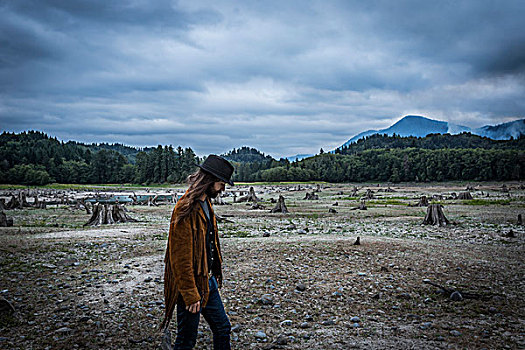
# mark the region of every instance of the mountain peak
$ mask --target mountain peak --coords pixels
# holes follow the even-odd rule
[[[353,137],[342,145],[345,146],[367,136],[375,134],[386,134],[390,136],[394,134],[401,136],[409,136],[424,137],[429,134],[438,133],[443,134],[447,133],[454,134],[458,134],[464,132],[469,132],[477,135],[484,136],[495,139],[509,139],[511,136],[516,138],[521,134],[525,134],[525,119],[494,126],[486,126],[473,130],[468,127],[451,123],[431,119],[417,115],[406,115],[391,126],[385,129],[377,130],[369,130],[361,133]]]

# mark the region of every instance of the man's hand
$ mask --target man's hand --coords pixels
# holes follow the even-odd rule
[[[192,313],[197,313],[200,309],[200,301],[197,302],[188,306],[186,306],[186,310],[187,310]]]

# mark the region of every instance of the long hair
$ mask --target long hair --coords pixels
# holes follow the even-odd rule
[[[215,176],[202,170],[203,169],[198,169],[196,172],[188,176],[187,180],[189,187],[184,196],[179,200],[176,221],[175,223],[177,223],[181,220],[189,215],[192,211],[196,205],[199,198],[205,193],[206,189],[214,183],[220,181]]]

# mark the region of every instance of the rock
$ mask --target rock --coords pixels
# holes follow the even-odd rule
[[[360,322],[360,318],[358,316],[354,316],[350,318],[350,321],[355,323],[356,322]]]
[[[270,232],[264,232],[263,235],[263,237],[270,237]]]
[[[296,286],[296,290],[301,291],[301,292],[306,290],[306,285],[302,283],[301,283]]]
[[[454,301],[462,301],[463,299],[463,297],[460,292],[456,291],[455,291],[450,295],[450,299]]]
[[[307,233],[308,232],[303,229],[301,229],[297,231],[297,234],[302,235],[306,235]]]
[[[255,334],[255,338],[259,340],[266,340],[267,336],[263,331],[257,331]]]
[[[64,334],[69,333],[73,330],[70,328],[66,327],[62,327],[55,331],[55,333]]]
[[[241,326],[238,324],[236,324],[232,326],[231,331],[234,332],[239,332],[241,330]]]
[[[310,324],[308,322],[304,322],[300,324],[300,328],[304,329],[309,328],[310,328]]]
[[[287,337],[284,335],[279,335],[275,341],[275,344],[280,345],[286,345],[288,342],[288,337]]]
[[[280,326],[282,327],[287,326],[291,326],[293,322],[291,321],[293,320],[285,320],[281,322],[280,321]]]
[[[351,327],[354,328],[359,328],[360,326],[360,324],[356,322],[357,323],[353,323]]]
[[[0,316],[11,315],[15,313],[15,309],[11,303],[9,301],[2,297],[0,297]]]
[[[274,304],[272,295],[270,294],[264,294],[261,298],[260,300],[263,305],[272,305]]]
[[[450,333],[452,336],[461,336],[461,332],[460,332],[456,330],[451,330]]]
[[[331,319],[327,320],[324,321],[320,323],[324,326],[334,325],[335,323],[335,321]]]
[[[143,281],[147,283],[152,281],[152,277],[148,277]]]

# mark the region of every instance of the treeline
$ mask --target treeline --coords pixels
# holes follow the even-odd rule
[[[175,150],[170,146],[151,148],[143,150],[121,145],[87,145],[75,142],[64,143],[43,133],[34,131],[30,131],[17,134],[4,132],[0,136],[0,177],[2,183],[41,185],[54,182],[87,184],[94,183],[147,183],[180,182],[191,172],[195,169],[195,165],[199,160],[190,148],[183,149],[179,147]],[[134,165],[129,158],[138,160]],[[125,156],[116,150],[125,151]]]
[[[254,174],[255,181],[308,181],[353,182],[375,181],[386,182],[466,180],[485,181],[521,180],[525,178],[525,152],[520,150],[474,149],[440,149],[436,150],[426,149],[406,148],[408,149],[378,149],[368,150],[352,155],[344,155],[327,153],[285,165],[262,170]]]
[[[521,137],[515,140],[497,141],[468,134],[446,135],[430,135],[424,138],[374,135],[331,153],[324,153],[299,161],[291,162],[285,159],[276,160],[253,148],[241,147],[223,155],[235,165],[233,181],[309,181],[352,182],[379,181],[383,182],[468,180],[487,181],[521,180],[525,179],[525,139]],[[40,132],[29,131],[20,134],[4,133],[0,136],[0,183],[43,185],[51,182],[84,184],[97,183],[179,183],[184,181],[188,175],[196,169],[195,164],[201,161],[190,148],[159,146],[155,148],[139,149],[117,144],[88,145],[74,142],[61,142]]]
[[[433,149],[475,149],[479,148],[486,149],[525,149],[525,136],[522,136],[517,139],[505,140],[495,140],[465,132],[457,135],[443,134],[430,134],[425,137],[413,137],[415,136],[402,137],[398,135],[389,136],[385,134],[374,134],[358,140],[357,142],[339,148],[335,150],[335,154],[355,154],[370,149],[389,149],[396,148],[401,149],[410,148]]]

